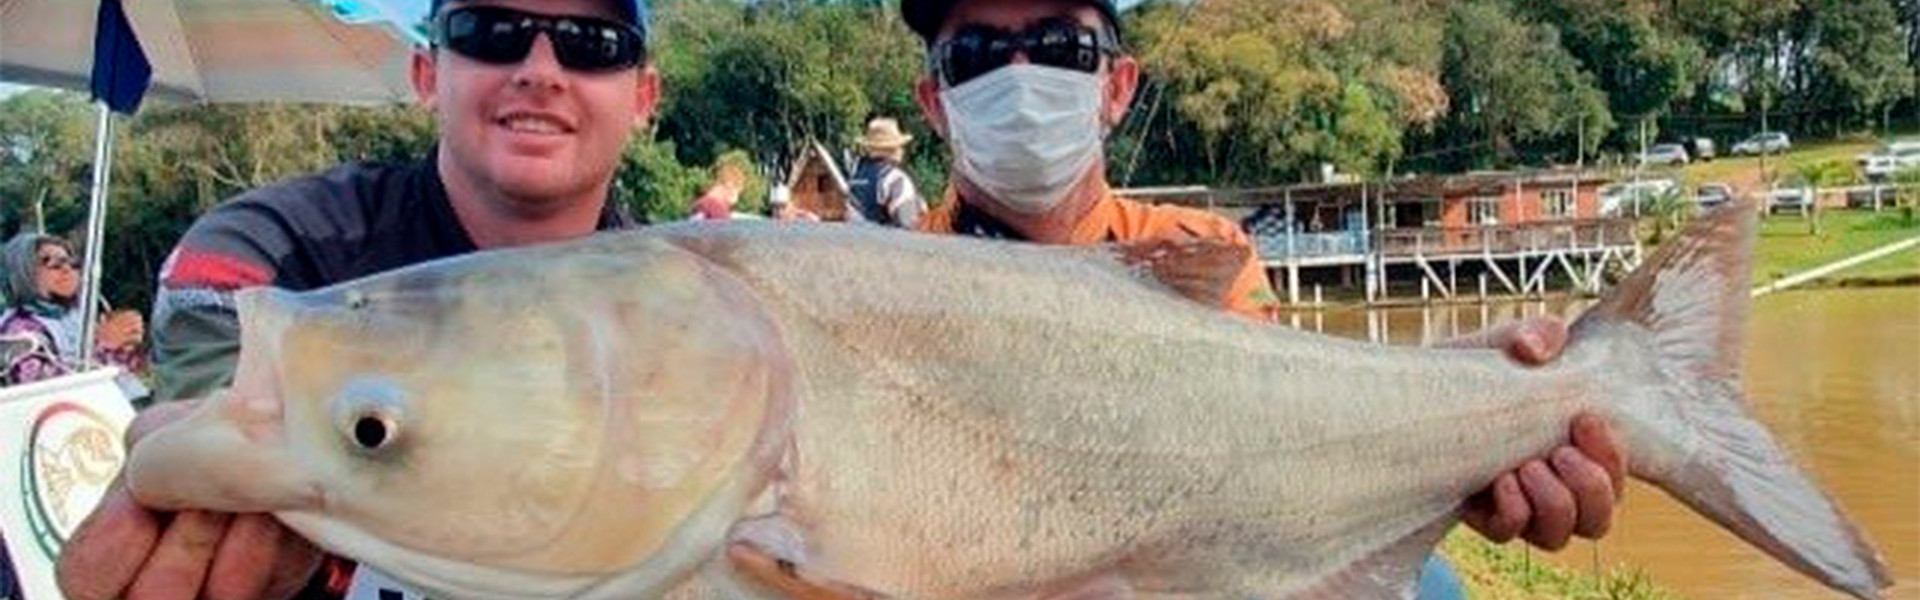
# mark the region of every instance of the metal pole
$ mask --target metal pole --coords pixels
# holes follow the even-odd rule
[[[1646,163],[1647,141],[1647,117],[1642,117],[1639,126],[1639,155],[1637,159],[1633,177],[1634,186],[1633,186],[1631,214],[1637,218],[1641,213],[1641,203],[1644,192],[1642,185],[1642,176]]]
[[[81,346],[78,350],[84,371],[94,368],[93,349],[95,345],[99,304],[100,266],[113,144],[113,125],[110,110],[104,102],[98,104],[96,148],[94,159],[91,201],[89,207],[86,246],[84,250],[84,266],[82,272],[83,291],[81,299],[82,321]]]
[[[1584,124],[1585,116],[1583,112],[1579,117],[1578,121],[1577,130],[1578,137],[1576,151],[1576,169],[1580,171],[1584,171],[1584,143],[1585,135]]]
[[[1367,184],[1363,181],[1361,185],[1360,211],[1361,221],[1360,225],[1359,240],[1363,250],[1364,270],[1366,299],[1369,304],[1376,302],[1377,298],[1375,284],[1376,267],[1373,244],[1371,244],[1370,223],[1368,208]]]

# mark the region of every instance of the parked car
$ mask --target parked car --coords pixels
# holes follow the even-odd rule
[[[1717,157],[1717,152],[1715,143],[1712,139],[1704,137],[1696,137],[1688,140],[1688,152],[1695,161],[1709,162]]]
[[[1853,187],[1846,190],[1845,206],[1849,208],[1862,209],[1860,208],[1875,209],[1892,204],[1896,199],[1896,190],[1893,186],[1870,185]]]
[[[1776,184],[1767,196],[1766,208],[1769,214],[1784,212],[1797,212],[1804,215],[1811,209],[1815,200],[1815,194],[1811,184],[1802,179],[1794,178]]]
[[[1787,134],[1780,132],[1760,132],[1738,143],[1731,150],[1736,155],[1755,155],[1765,153],[1778,153],[1791,149],[1791,143]]]
[[[1882,183],[1891,179],[1894,174],[1902,170],[1920,167],[1920,140],[1898,140],[1890,143],[1876,151],[1860,155],[1857,162],[1866,178],[1870,183]]]
[[[1729,203],[1733,200],[1735,192],[1730,185],[1718,182],[1710,182],[1699,185],[1695,189],[1693,199],[1700,212],[1704,212]]]
[[[1690,162],[1690,158],[1685,148],[1679,144],[1657,144],[1647,149],[1641,158],[1643,163],[1649,165],[1671,165],[1678,164],[1683,165]]]
[[[1602,186],[1599,191],[1601,199],[1600,211],[1603,216],[1613,217],[1638,214],[1653,199],[1664,195],[1678,193],[1679,185],[1674,179],[1644,179],[1637,182],[1623,182]]]

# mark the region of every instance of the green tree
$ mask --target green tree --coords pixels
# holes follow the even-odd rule
[[[1898,187],[1896,192],[1895,199],[1902,211],[1904,224],[1909,226],[1916,225],[1916,211],[1920,209],[1920,166],[1898,170],[1892,179]]]
[[[1332,1],[1198,0],[1186,5],[1167,3],[1144,7],[1130,23],[1131,42],[1147,74],[1144,124],[1114,146],[1115,163],[1150,165],[1139,179],[1154,182],[1201,181],[1211,184],[1259,184],[1288,179],[1316,170],[1318,163],[1329,162],[1345,170],[1377,174],[1400,155],[1405,128],[1428,123],[1442,113],[1446,98],[1428,64],[1403,64],[1396,57],[1420,54],[1414,49],[1357,41],[1356,24],[1372,22],[1372,17],[1349,9],[1389,7],[1391,3],[1370,2],[1348,7]],[[1124,157],[1133,153],[1145,156],[1139,161]]]
[[[1699,71],[1695,91],[1679,111],[1691,113],[1701,118],[1678,123],[1691,134],[1717,134],[1721,137],[1734,138],[1746,135],[1751,128],[1758,126],[1762,108],[1773,109],[1783,96],[1779,74],[1782,42],[1781,32],[1799,9],[1800,0],[1690,0],[1671,4],[1671,21],[1680,33],[1694,40],[1703,50],[1708,67]],[[1715,117],[1730,117],[1741,112],[1753,122]]]
[[[1819,198],[1821,191],[1857,183],[1858,178],[1854,167],[1846,160],[1837,159],[1799,165],[1796,169],[1796,174],[1813,188],[1808,209],[1809,234],[1819,235],[1821,231],[1820,218],[1822,213]]]
[[[691,201],[700,194],[707,180],[706,170],[682,165],[676,158],[672,142],[641,139],[630,143],[624,151],[622,159],[623,167],[616,175],[614,182],[614,197],[632,214],[648,222],[665,222],[685,218],[689,211]]]
[[[1556,30],[1516,19],[1500,0],[1478,0],[1453,6],[1448,12],[1442,78],[1454,106],[1446,121],[1447,130],[1459,132],[1458,137],[1484,139],[1489,152],[1501,157],[1513,155],[1515,143],[1553,140],[1567,142],[1582,138],[1589,144],[1579,151],[1592,151],[1614,124],[1606,108],[1606,97],[1561,45]]]
[[[1906,61],[1905,44],[1899,28],[1898,14],[1890,0],[1806,0],[1804,19],[1798,21],[1803,52],[1797,83],[1803,92],[1799,97],[1806,106],[1826,109],[1841,108],[1847,111],[1828,119],[1832,130],[1861,125],[1884,116],[1885,110],[1911,87],[1912,72]]]
[[[33,229],[42,218],[58,225],[84,215],[89,194],[94,137],[92,113],[85,104],[69,94],[40,90],[17,94],[0,103],[0,225],[8,232]]]
[[[1664,243],[1669,235],[1679,232],[1687,219],[1692,216],[1697,208],[1693,201],[1677,187],[1647,197],[1645,206],[1641,216],[1641,226],[1651,228],[1645,237],[1647,245],[1657,245]]]
[[[1676,102],[1690,97],[1697,88],[1699,73],[1708,66],[1705,52],[1692,37],[1659,27],[1663,4],[1645,0],[1540,0],[1514,2],[1517,11],[1538,22],[1550,24],[1559,29],[1563,45],[1597,80],[1617,123],[1628,123],[1666,112]],[[1636,141],[1626,127],[1615,133],[1628,135],[1617,140],[1622,148],[1632,146]]]
[[[667,89],[658,128],[661,139],[673,142],[681,160],[691,164],[710,163],[728,149],[744,149],[764,170],[777,171],[788,165],[808,143],[818,141],[830,147],[846,147],[872,115],[898,117],[918,138],[932,139],[911,99],[912,82],[918,76],[923,55],[916,38],[889,12],[857,3],[786,0],[746,4],[720,0],[677,0],[662,4],[656,26],[661,40],[658,61]]]

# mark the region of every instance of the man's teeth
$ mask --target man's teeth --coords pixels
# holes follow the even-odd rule
[[[509,130],[517,132],[543,134],[557,134],[565,132],[563,127],[551,120],[534,117],[516,117],[506,119],[502,122]]]

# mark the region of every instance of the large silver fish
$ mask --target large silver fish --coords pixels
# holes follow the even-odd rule
[[[300,294],[261,290],[241,295],[242,355],[233,389],[135,447],[128,480],[138,499],[157,506],[271,513],[317,543],[445,598],[775,597],[798,589],[912,598],[1409,598],[1422,559],[1456,519],[1461,501],[1516,465],[1564,443],[1570,417],[1586,409],[1607,416],[1630,450],[1634,472],[1793,568],[1858,598],[1875,598],[1889,582],[1879,556],[1749,415],[1737,385],[1753,231],[1752,211],[1728,210],[1700,220],[1576,322],[1564,356],[1544,368],[1520,368],[1495,351],[1388,348],[1249,323],[1175,293],[1204,297],[1230,277],[1239,257],[1199,243],[1074,249],[905,234],[876,228],[756,224],[672,226],[560,245],[473,254]],[[778,569],[771,581],[744,568],[771,557]]]

